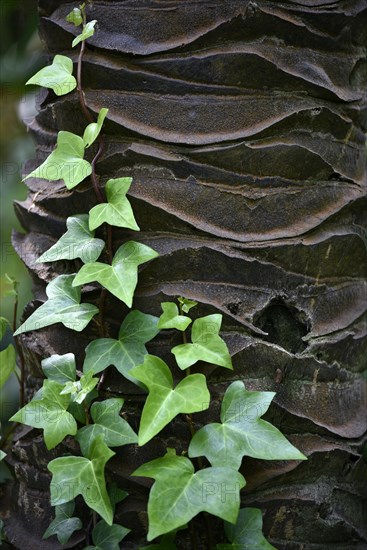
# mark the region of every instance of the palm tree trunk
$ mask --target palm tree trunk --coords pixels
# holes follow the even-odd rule
[[[367,255],[364,242],[366,215],[365,136],[366,88],[366,4],[364,0],[317,1],[239,0],[141,0],[109,1],[95,0],[87,7],[88,19],[98,19],[98,30],[88,42],[82,74],[88,107],[96,114],[101,107],[109,107],[104,154],[96,167],[103,183],[110,177],[134,176],[130,196],[141,231],[139,238],[160,252],[160,257],[141,272],[135,307],[158,315],[160,301],[181,295],[200,301],[200,314],[223,312],[224,334],[233,355],[234,372],[212,371],[211,386],[216,407],[229,380],[243,379],[249,389],[277,391],[275,402],[268,416],[309,458],[308,463],[244,461],[243,471],[248,483],[242,502],[263,508],[265,534],[278,550],[366,549],[367,537],[363,511],[366,466],[361,456],[366,428],[366,304]],[[69,262],[36,265],[34,260],[64,232],[67,215],[84,212],[96,202],[89,182],[70,192],[62,185],[31,179],[27,201],[15,205],[27,235],[14,235],[14,245],[35,279],[35,301],[25,310],[25,316],[44,299],[44,285],[58,274],[76,270]],[[16,475],[17,502],[8,531],[16,548],[54,548],[53,543],[39,541],[49,521],[47,462],[54,453],[47,453],[34,429],[14,442],[11,459]],[[189,436],[186,426],[177,421],[174,434],[168,429],[138,454],[129,456],[124,449],[111,462],[110,475],[132,494],[118,513],[122,524],[136,527],[131,540],[139,543],[145,531],[144,501],[146,488],[128,476],[139,463],[164,452],[168,440],[185,450]],[[82,364],[85,345],[95,335],[93,325],[81,335],[57,326],[23,335],[21,340],[26,359],[29,395],[40,382],[40,361],[53,353],[74,352]],[[43,160],[53,147],[58,129],[81,132],[85,125],[76,93],[58,99],[50,93],[44,96],[38,117],[29,126],[38,146],[38,158],[27,171]],[[76,59],[76,52],[70,49],[72,27],[63,19],[74,5],[62,0],[39,0],[42,37],[49,54],[63,53]],[[141,397],[110,368],[104,384],[105,392],[121,393],[137,406]],[[109,333],[115,335],[124,312],[116,301],[109,300],[106,321]],[[168,341],[161,339],[152,344],[151,351],[169,359]],[[114,231],[114,249],[129,235],[129,231]]]

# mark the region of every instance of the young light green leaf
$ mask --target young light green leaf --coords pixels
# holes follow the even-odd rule
[[[80,9],[75,7],[66,17],[66,21],[72,23],[76,26],[78,26],[82,24],[83,23],[83,19],[82,14]]]
[[[83,455],[87,455],[90,444],[98,435],[103,434],[105,443],[110,447],[122,446],[128,444],[137,443],[138,439],[136,434],[125,420],[118,415],[125,400],[121,398],[111,398],[103,401],[93,403],[90,411],[93,423],[79,429],[78,433],[76,437],[81,447]]]
[[[0,451],[0,462],[7,456],[6,453],[1,450]]]
[[[77,425],[75,419],[67,410],[70,400],[69,396],[60,395],[63,386],[52,380],[45,380],[43,384],[42,393],[42,397],[34,399],[10,418],[11,421],[18,422],[37,428],[44,430],[44,438],[46,445],[49,450],[53,448],[61,442],[66,435],[75,435],[77,431]]]
[[[241,474],[231,468],[216,468],[210,467],[194,472],[193,464],[188,458],[168,452],[164,457],[156,459],[139,467],[132,475],[154,478],[155,482],[151,488],[148,504],[148,512],[149,524],[148,541],[177,528],[188,522],[200,512],[205,511],[232,523],[236,523],[240,502],[239,492],[245,485],[245,480]]]
[[[230,543],[228,544],[216,544],[216,550],[276,550],[265,538],[262,533],[262,525],[263,523],[261,510],[254,508],[245,508],[240,510],[236,526],[226,522],[224,526],[226,535]]]
[[[176,304],[172,302],[162,302],[161,305],[163,312],[159,320],[158,327],[160,329],[170,329],[174,328],[181,331],[185,331],[191,322],[191,320],[189,317],[179,314],[178,308]]]
[[[85,148],[87,148],[94,143],[97,138],[99,134],[106,116],[108,112],[108,108],[103,108],[99,111],[97,122],[89,124],[86,128],[84,132],[83,139]]]
[[[225,394],[222,405],[221,414],[221,423],[214,423],[206,425],[197,432],[192,439],[189,448],[189,457],[205,456],[213,466],[227,466],[239,470],[243,456],[248,456],[268,460],[303,460],[307,458],[292,445],[288,441],[277,428],[260,418],[267,410],[275,394],[270,392],[247,391],[242,381],[236,381],[231,384]]]
[[[77,274],[73,282],[73,286],[77,286],[96,281],[106,288],[112,294],[121,300],[129,307],[131,307],[135,289],[137,284],[138,274],[138,266],[158,256],[158,253],[151,248],[143,244],[132,241],[128,241],[117,250],[112,262],[112,266],[99,262],[95,262],[84,265]]]
[[[198,361],[204,361],[230,369],[233,369],[231,358],[226,344],[219,335],[219,331],[221,326],[222,314],[213,314],[198,319],[194,321],[191,335],[192,343],[183,344],[173,347],[172,352],[175,356],[178,366],[183,370],[190,367]]]
[[[79,258],[85,263],[96,261],[100,255],[105,245],[104,241],[100,239],[94,238],[94,232],[89,230],[88,218],[88,214],[80,214],[69,217],[66,222],[67,230],[57,242],[42,255],[38,258],[37,263],[41,263],[57,261],[63,259],[71,260]]]
[[[76,378],[76,370],[75,357],[73,353],[66,353],[68,354],[61,355],[55,354],[45,359],[41,362],[42,369],[46,377],[50,380],[55,381],[63,385],[68,382],[73,382]]]
[[[5,350],[0,351],[0,388],[2,388],[5,383],[15,369],[16,365],[16,354],[14,346],[10,343]]]
[[[149,391],[149,395],[144,406],[141,418],[139,432],[139,446],[144,445],[158,433],[176,416],[181,413],[188,414],[205,410],[209,407],[210,395],[206,385],[205,375],[199,374],[190,375],[185,378],[173,389],[173,378],[170,370],[166,363],[158,357],[151,355],[145,355],[144,363],[131,370],[130,374],[145,384]]]
[[[72,517],[75,506],[74,502],[68,502],[55,507],[55,517],[43,535],[43,540],[56,534],[59,543],[63,545],[67,543],[74,532],[83,528],[82,522],[78,517]]]
[[[24,332],[35,330],[60,322],[66,327],[79,332],[83,330],[98,311],[97,307],[91,304],[86,303],[81,304],[81,290],[72,286],[75,274],[70,275],[60,275],[50,282],[46,288],[46,293],[49,299],[36,310],[17,330],[13,335],[18,335]]]
[[[91,444],[87,457],[82,457],[70,456],[57,458],[53,460],[48,464],[48,468],[53,475],[51,485],[51,503],[53,506],[74,500],[80,493],[89,507],[94,510],[110,525],[112,525],[113,515],[111,503],[106,488],[104,472],[106,463],[115,453],[109,449],[103,440],[103,436],[99,435]]]
[[[77,82],[75,78],[72,74],[73,70],[73,63],[71,59],[62,55],[56,55],[51,65],[45,67],[38,72],[26,82],[26,86],[32,84],[52,89],[57,96],[61,96],[69,93],[76,88]]]
[[[80,377],[80,380],[76,380],[75,382],[67,382],[61,392],[61,395],[67,394],[71,394],[71,400],[79,404],[80,404],[86,399],[87,395],[91,393],[98,383],[99,379],[97,378],[93,378],[93,374],[94,373],[90,372]]]
[[[184,313],[188,313],[192,308],[197,306],[198,304],[198,302],[182,297],[179,297],[178,300]]]
[[[120,543],[126,536],[131,530],[119,525],[115,524],[109,525],[104,521],[100,521],[94,528],[92,534],[92,539],[95,546],[88,546],[83,550],[120,550]]]
[[[94,35],[95,29],[94,30],[95,25],[97,22],[97,20],[93,20],[86,23],[86,24],[83,28],[82,33],[80,34],[74,39],[72,43],[72,47],[74,47],[81,42]]]
[[[68,410],[73,416],[80,424],[87,424],[86,410],[88,410],[92,402],[99,397],[98,391],[95,387],[91,392],[87,394],[84,401],[80,404],[75,401],[71,401],[69,405]]]
[[[67,188],[71,190],[91,174],[92,170],[91,164],[86,160],[84,160],[84,143],[81,137],[67,131],[59,131],[57,138],[57,144],[56,148],[42,164],[24,178],[24,180],[31,177],[45,179],[51,181],[63,180]]]
[[[119,227],[129,228],[139,232],[139,227],[135,220],[133,211],[129,201],[126,196],[133,179],[129,177],[113,179],[108,180],[105,187],[105,191],[107,199],[107,203],[98,204],[89,211],[89,226],[92,231],[105,223]]]
[[[160,330],[157,328],[158,318],[151,315],[145,314],[137,310],[133,310],[125,318],[120,328],[118,339],[105,338],[93,340],[86,348],[86,356],[83,368],[84,373],[92,371],[95,374],[100,372],[112,365],[124,376],[135,383],[142,385],[138,381],[129,375],[129,371],[134,367],[142,363],[147,352],[145,344],[156,336]]]

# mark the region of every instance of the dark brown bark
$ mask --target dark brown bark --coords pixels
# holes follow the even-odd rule
[[[367,544],[365,509],[366,466],[360,455],[366,432],[366,385],[362,373],[366,367],[366,284],[367,258],[364,240],[366,217],[365,141],[367,8],[365,0],[318,1],[128,0],[122,2],[96,0],[88,8],[88,19],[98,19],[98,31],[87,43],[83,75],[87,104],[95,114],[102,106],[110,109],[105,127],[105,151],[96,168],[103,184],[109,177],[134,176],[130,195],[142,233],[134,236],[158,250],[161,257],[142,270],[134,307],[159,315],[159,302],[180,295],[200,301],[199,315],[219,310],[224,316],[224,334],[233,355],[234,371],[213,370],[210,381],[214,404],[199,420],[216,419],[221,396],[230,380],[243,379],[249,389],[276,390],[277,396],[268,416],[310,459],[305,463],[244,460],[243,471],[248,483],[242,503],[263,508],[265,534],[279,550],[363,549]],[[14,236],[14,245],[35,279],[35,300],[25,311],[26,316],[45,298],[44,285],[58,274],[78,269],[67,261],[37,266],[34,260],[64,232],[66,216],[86,211],[97,202],[89,181],[69,193],[62,184],[28,179],[28,199],[15,207],[27,234]],[[69,441],[47,454],[38,433],[33,429],[13,443],[11,459],[17,478],[12,490],[16,498],[8,533],[16,548],[57,548],[54,542],[39,542],[49,521],[47,461],[72,445]],[[186,449],[189,433],[183,418],[141,450],[122,448],[110,464],[110,475],[132,495],[119,509],[118,520],[137,529],[129,538],[136,542],[143,536],[146,524],[144,509],[146,490],[142,482],[128,476],[143,461],[163,453],[167,444]],[[81,335],[58,326],[21,336],[28,372],[28,395],[40,384],[40,361],[53,353],[74,352],[82,365],[85,344],[98,334],[93,324]],[[60,98],[46,94],[39,115],[29,126],[38,146],[38,159],[27,166],[27,171],[40,163],[53,148],[59,128],[80,133],[85,125],[76,93]],[[48,52],[69,54],[76,61],[78,54],[70,49],[72,28],[63,19],[76,3],[40,0],[41,33]],[[128,399],[133,427],[142,397],[110,368],[105,383],[105,393],[122,394]],[[125,311],[118,302],[108,300],[105,327],[114,336]],[[168,359],[169,337],[155,341],[150,350]],[[132,233],[119,230],[114,231],[114,249]],[[90,287],[84,298],[98,300],[98,292]]]

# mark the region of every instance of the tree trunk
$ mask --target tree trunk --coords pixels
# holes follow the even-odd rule
[[[277,391],[268,417],[310,459],[305,463],[245,460],[242,469],[247,481],[242,504],[260,507],[264,513],[264,533],[278,550],[366,549],[367,539],[363,502],[366,492],[366,465],[360,457],[366,429],[366,385],[362,373],[366,366],[366,284],[367,256],[364,242],[366,215],[364,132],[366,108],[366,41],[367,13],[365,0],[261,0],[257,2],[242,0],[96,0],[87,7],[88,19],[98,19],[98,31],[88,41],[83,69],[83,81],[88,107],[96,114],[102,106],[110,109],[104,128],[106,147],[97,169],[103,183],[110,177],[134,176],[130,196],[141,232],[133,237],[152,246],[161,256],[141,271],[134,307],[159,316],[159,302],[182,295],[200,302],[199,314],[223,312],[223,333],[233,356],[234,372],[214,369],[209,380],[214,404],[201,418],[216,420],[221,397],[230,380],[242,379],[248,389]],[[45,299],[44,285],[60,273],[72,273],[80,267],[75,261],[36,265],[34,260],[62,235],[68,215],[85,212],[96,203],[89,180],[71,192],[63,184],[30,179],[28,200],[15,206],[27,234],[14,236],[14,246],[33,275],[35,299],[25,310],[26,317]],[[50,520],[47,461],[71,448],[70,440],[48,453],[37,430],[22,430],[14,442],[10,459],[17,479],[10,489],[15,496],[7,533],[16,548],[59,548],[55,542],[40,540]],[[163,455],[167,445],[186,450],[189,434],[183,419],[140,450],[123,447],[109,464],[109,475],[132,495],[119,508],[118,521],[135,529],[122,548],[133,548],[144,539],[146,488],[141,480],[128,477],[138,465],[149,458]],[[81,368],[86,344],[97,334],[93,322],[81,335],[58,325],[20,336],[26,358],[28,396],[41,382],[40,360],[54,353],[74,352]],[[51,152],[59,129],[81,133],[85,127],[76,92],[60,98],[45,92],[38,117],[28,126],[37,143],[38,158],[26,167],[28,173]],[[76,61],[77,51],[71,50],[72,28],[63,18],[77,4],[59,0],[39,0],[42,37],[49,54],[64,53]],[[130,404],[130,421],[136,429],[136,409],[143,397],[110,367],[104,386],[105,393],[123,394]],[[114,337],[126,311],[119,302],[109,299],[106,320],[109,333]],[[159,337],[149,348],[170,362],[167,338]],[[126,230],[114,230],[114,250],[133,233]],[[93,289],[84,293],[88,302],[99,295]]]

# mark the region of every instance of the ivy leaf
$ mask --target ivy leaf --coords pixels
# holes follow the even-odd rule
[[[116,504],[117,504],[125,499],[128,495],[129,494],[125,491],[120,489],[115,482],[113,482],[107,487],[109,497],[110,499],[113,510],[113,516],[115,513],[115,508]]]
[[[96,261],[100,255],[105,245],[104,241],[100,239],[94,238],[94,232],[89,230],[88,219],[88,214],[79,214],[68,218],[66,222],[67,230],[65,234],[49,249],[37,259],[36,263],[41,263],[57,261],[63,259],[71,260],[79,258],[85,263]]]
[[[106,288],[112,294],[121,300],[129,307],[131,307],[135,289],[137,284],[138,274],[138,266],[158,256],[158,253],[151,248],[143,244],[132,241],[128,241],[117,250],[112,262],[112,266],[99,262],[94,262],[83,265],[73,281],[73,286],[77,286],[96,281]]]
[[[140,229],[135,220],[133,211],[129,201],[126,196],[133,178],[127,177],[125,178],[111,179],[107,181],[105,188],[107,203],[98,204],[89,211],[89,226],[92,231],[104,223],[119,227],[129,228],[138,232]]]
[[[14,346],[10,343],[5,350],[0,351],[0,388],[2,388],[5,383],[15,369],[16,365],[16,354]]]
[[[86,160],[84,160],[84,143],[81,137],[67,131],[59,131],[57,138],[57,144],[56,148],[42,164],[24,178],[24,180],[31,177],[45,179],[50,181],[54,181],[62,179],[69,190],[73,188],[91,174],[92,170],[91,164]]]
[[[267,410],[275,394],[274,392],[265,392],[247,391],[241,380],[231,383],[225,394],[222,405],[221,414],[221,423],[214,423],[206,425],[197,432],[192,439],[189,448],[189,457],[205,456],[213,466],[227,466],[238,469],[244,456],[268,460],[303,460],[307,458],[288,441],[277,428],[260,418]]]
[[[170,450],[164,457],[156,459],[140,466],[132,475],[154,478],[155,482],[151,488],[148,504],[148,512],[149,524],[148,541],[177,528],[188,522],[200,512],[205,511],[232,523],[236,523],[240,502],[239,490],[245,486],[245,480],[239,472],[229,468],[216,468],[210,467],[194,472],[193,464],[188,458],[174,455]]]
[[[55,354],[45,359],[41,362],[42,369],[45,375],[48,379],[59,383],[63,385],[68,382],[73,382],[76,378],[76,370],[75,357],[73,353],[66,353],[68,354],[61,355]]]
[[[219,550],[276,550],[265,538],[262,533],[262,525],[263,523],[261,510],[254,508],[245,508],[240,510],[236,525],[232,525],[228,523],[224,524],[225,533],[231,544],[217,544],[216,549]]]
[[[129,375],[129,371],[134,367],[142,363],[147,352],[145,344],[157,335],[159,331],[157,327],[158,322],[158,318],[151,315],[145,314],[135,309],[126,316],[120,328],[118,339],[104,338],[92,341],[86,348],[86,356],[83,368],[84,373],[92,371],[95,374],[101,372],[111,365],[115,366],[118,371],[124,376],[135,383],[141,384],[135,379]]]
[[[0,343],[3,338],[7,330],[10,325],[7,319],[3,317],[0,317]]]
[[[78,422],[85,425],[87,423],[86,408],[88,411],[91,404],[99,395],[97,389],[93,389],[90,393],[87,394],[84,401],[80,404],[75,401],[71,401],[69,405],[68,410]]]
[[[179,314],[178,308],[176,304],[172,302],[162,302],[161,305],[163,312],[159,320],[158,327],[160,329],[169,329],[174,328],[178,330],[185,331],[191,322],[191,318]]]
[[[74,401],[80,405],[86,398],[88,394],[90,394],[98,383],[99,379],[97,378],[93,378],[93,373],[91,372],[84,375],[79,379],[73,382],[67,382],[61,392],[61,395],[67,394],[71,394],[72,401]]]
[[[67,410],[70,400],[69,396],[60,395],[63,386],[52,380],[44,380],[41,397],[38,396],[12,416],[10,420],[21,423],[44,430],[44,439],[48,450],[52,449],[62,441],[66,435],[75,435],[77,432],[77,425],[75,419]]]
[[[104,121],[108,112],[108,108],[103,108],[99,111],[97,122],[90,123],[85,129],[83,137],[84,144],[85,148],[87,148],[94,143],[98,136],[102,127]]]
[[[198,304],[197,302],[183,297],[179,297],[178,300],[178,301],[180,304],[183,312],[188,313],[192,308],[197,306]]]
[[[188,414],[204,410],[209,407],[210,395],[206,385],[205,375],[199,374],[190,375],[185,378],[173,389],[173,378],[170,370],[166,363],[158,357],[147,354],[144,359],[144,363],[131,370],[130,374],[145,384],[149,391],[149,395],[144,406],[141,418],[139,432],[139,446],[144,445],[165,427],[177,414],[184,413]]]
[[[49,299],[36,310],[17,330],[14,334],[15,336],[27,331],[36,330],[60,322],[66,327],[79,332],[83,330],[98,311],[97,307],[91,304],[86,303],[81,304],[81,290],[72,286],[75,274],[70,275],[60,275],[50,282],[46,288],[46,293]]]
[[[95,546],[88,546],[83,550],[119,550],[120,546],[119,544],[126,536],[131,530],[119,525],[115,524],[109,525],[104,521],[100,521],[94,528],[92,534],[92,539]]]
[[[90,444],[98,435],[103,434],[105,443],[110,447],[114,447],[137,443],[137,436],[127,422],[119,416],[120,411],[124,402],[123,398],[111,398],[103,401],[93,403],[90,412],[94,423],[79,429],[78,433],[76,437],[81,447],[83,455],[87,454],[89,449]]]
[[[52,89],[57,96],[61,96],[67,94],[76,88],[77,82],[75,78],[72,74],[73,70],[73,63],[71,59],[62,55],[56,55],[53,60],[52,64],[43,68],[27,81],[26,85],[33,84]]]
[[[7,456],[6,453],[1,450],[0,451],[0,462]]]
[[[147,546],[145,546],[139,549],[140,550],[177,550],[177,547],[174,541],[175,538],[177,533],[177,530],[173,531],[162,536],[162,537],[158,543]]]
[[[76,26],[78,26],[82,24],[83,23],[83,19],[81,11],[79,8],[75,8],[65,17],[66,21],[72,23]]]
[[[191,335],[192,343],[183,344],[173,347],[172,352],[175,356],[178,366],[183,370],[190,367],[198,361],[204,361],[230,369],[233,369],[231,358],[226,344],[218,334],[221,326],[222,318],[222,314],[213,314],[198,319],[194,321]]]
[[[43,535],[43,540],[56,534],[59,543],[63,545],[67,543],[73,533],[83,528],[82,522],[78,517],[72,517],[75,506],[74,502],[69,502],[55,507],[55,517]]]
[[[76,37],[75,38],[72,43],[72,47],[74,47],[81,42],[94,35],[95,30],[94,27],[97,22],[97,20],[93,20],[86,23],[86,24],[83,28],[82,33],[80,34]]]
[[[113,515],[112,506],[106,488],[104,473],[105,465],[108,461],[115,453],[109,449],[103,440],[103,436],[99,435],[91,444],[87,457],[82,457],[70,456],[57,458],[53,460],[48,464],[48,468],[53,475],[51,485],[51,503],[53,506],[74,500],[81,493],[88,507],[94,510],[110,525],[112,525]]]

